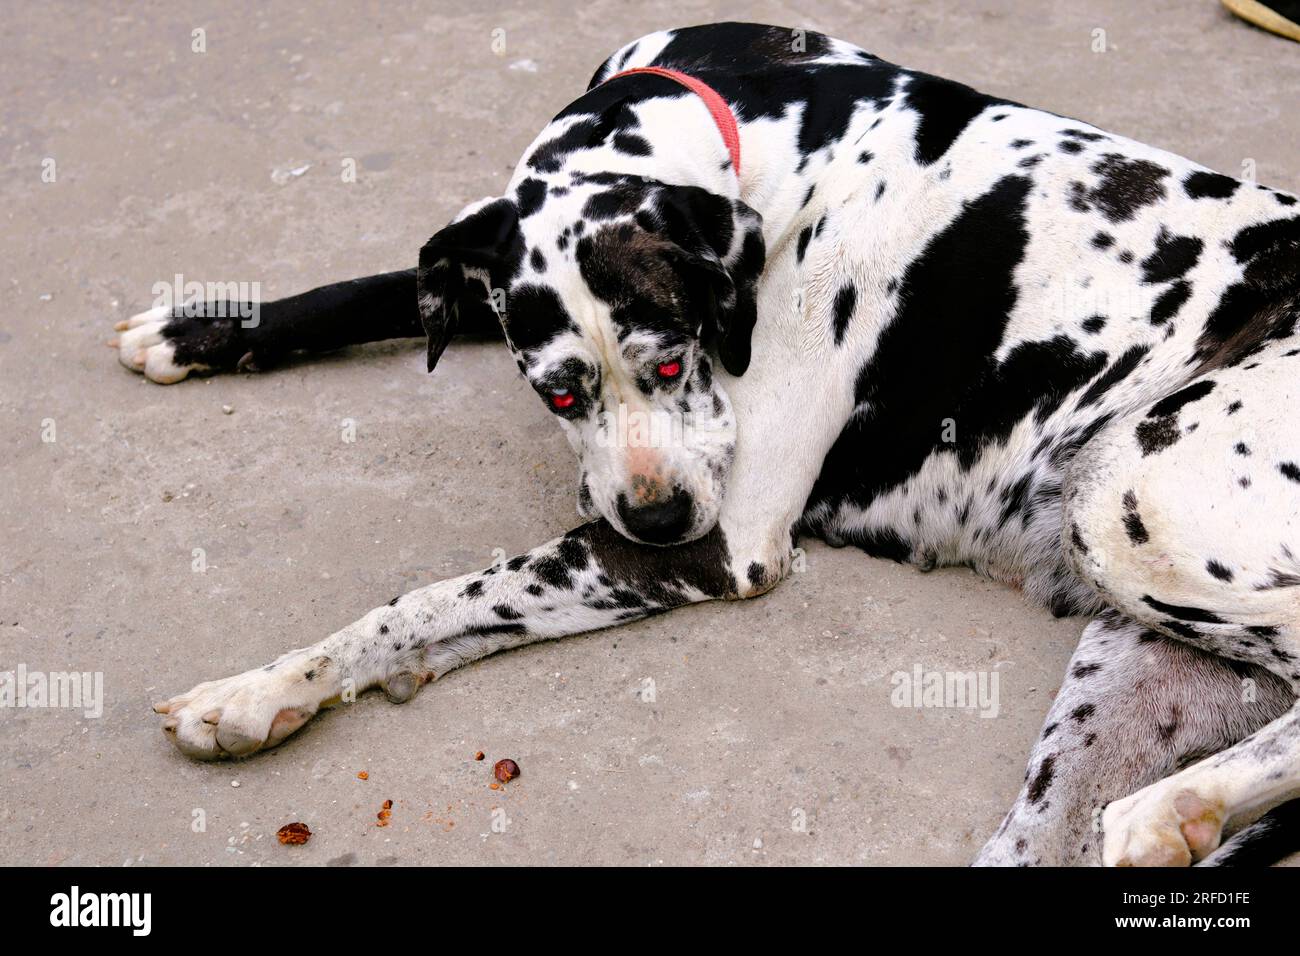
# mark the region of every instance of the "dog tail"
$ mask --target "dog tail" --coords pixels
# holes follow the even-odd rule
[[[1263,867],[1277,863],[1289,855],[1300,851],[1300,798],[1276,807],[1252,823],[1240,829],[1198,865],[1205,866]]]

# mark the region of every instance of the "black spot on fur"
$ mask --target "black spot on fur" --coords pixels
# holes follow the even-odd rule
[[[909,541],[892,529],[878,529],[856,534],[851,541],[869,555],[899,562],[906,562],[910,557],[913,549]]]
[[[1167,195],[1162,181],[1170,174],[1168,169],[1146,160],[1131,159],[1115,153],[1109,153],[1092,166],[1092,171],[1101,177],[1100,183],[1090,190],[1089,197],[1099,206],[1110,221],[1116,223],[1132,219],[1140,207],[1160,201]]]
[[[1181,432],[1175,420],[1171,417],[1144,420],[1135,428],[1135,436],[1144,457],[1161,452],[1176,443],[1181,438]]]
[[[834,315],[833,320],[834,336],[836,345],[841,345],[856,304],[856,289],[852,282],[844,285],[838,290],[834,302]]]
[[[1183,186],[1184,190],[1189,197],[1195,199],[1205,198],[1220,199],[1227,199],[1236,191],[1240,184],[1237,180],[1221,174],[1207,171],[1197,171],[1190,174],[1184,181]]]
[[[546,556],[533,561],[530,567],[531,572],[545,585],[562,590],[570,590],[573,585],[571,573],[565,562],[556,557]]]
[[[1030,804],[1037,804],[1043,799],[1053,779],[1055,755],[1047,755],[1041,761],[1037,772],[1028,787],[1026,796]]]
[[[591,195],[583,206],[582,215],[590,220],[607,220],[630,215],[636,212],[645,200],[645,193],[639,183],[628,181]],[[580,232],[581,220],[574,225],[575,232]]]
[[[1144,457],[1164,450],[1177,442],[1182,434],[1177,421],[1177,415],[1183,407],[1208,395],[1216,387],[1213,380],[1203,379],[1180,390],[1154,404],[1144,420],[1137,427],[1135,435]]]
[[[501,321],[515,347],[522,351],[536,348],[550,341],[559,333],[567,329],[576,328],[554,289],[537,283],[515,285],[511,290],[507,310]]]
[[[527,165],[541,173],[552,173],[559,172],[565,160],[570,153],[603,139],[598,123],[592,119],[582,119],[573,123],[560,135],[540,145],[528,159]]]
[[[1183,279],[1174,283],[1159,296],[1153,305],[1149,321],[1154,325],[1162,325],[1175,315],[1190,297],[1192,289],[1189,283]]]
[[[1100,375],[1080,398],[1076,407],[1082,409],[1098,402],[1108,391],[1125,378],[1134,370],[1149,351],[1149,346],[1134,346],[1121,355]],[[1088,331],[1098,331],[1099,327]]]
[[[649,156],[652,152],[650,143],[643,137],[632,133],[620,132],[613,137],[612,144],[615,150],[626,154],[638,156]]]
[[[1216,560],[1212,559],[1207,561],[1207,570],[1211,575],[1220,580],[1227,582],[1231,582],[1234,577],[1233,572],[1228,568]]]
[[[1225,623],[1222,618],[1210,611],[1194,607],[1173,605],[1162,602],[1148,595],[1144,595],[1142,599],[1145,604],[1157,611],[1182,621],[1198,623],[1213,623],[1220,624]]]
[[[681,587],[691,587],[711,597],[734,596],[737,591],[736,582],[728,568],[728,554],[724,532],[717,527],[699,539],[669,548],[662,548],[634,543],[620,535],[606,521],[598,521],[580,527],[568,533],[562,541],[576,545],[584,556],[583,564],[588,554],[628,594],[634,594],[641,602],[668,607],[685,602]]]
[[[838,506],[848,502],[863,508],[879,494],[908,480],[931,454],[955,454],[961,467],[970,469],[986,445],[1004,440],[1019,421],[1033,413],[1040,421],[1061,405],[1065,396],[1101,371],[1104,354],[1082,352],[1069,336],[1019,344],[1001,359],[996,354],[1018,295],[1013,276],[1029,240],[1023,212],[1031,181],[1016,176],[1004,178],[987,193],[969,203],[904,271],[896,317],[882,331],[874,354],[859,371],[855,392],[860,410],[842,432],[828,456],[807,504],[808,528],[816,535]],[[938,423],[950,417],[958,421],[957,442],[945,443]],[[888,456],[872,451],[889,447]]]
[[[546,185],[543,181],[530,177],[523,180],[516,189],[518,216],[521,220],[530,216],[540,209],[547,191]]]
[[[1260,351],[1267,341],[1289,337],[1295,330],[1300,311],[1296,290],[1300,287],[1300,217],[1257,224],[1241,230],[1228,246],[1234,257],[1244,268],[1242,280],[1228,287],[1206,321],[1197,345],[1196,357],[1205,368],[1236,365]]]
[[[963,85],[923,74],[913,74],[905,90],[905,104],[920,114],[916,136],[916,161],[922,165],[931,165],[943,155],[972,120],[991,105],[1001,102]]]
[[[1142,282],[1149,284],[1171,281],[1182,277],[1196,265],[1204,246],[1203,241],[1198,238],[1174,235],[1162,226],[1156,241],[1156,248],[1148,258],[1142,261],[1141,266],[1143,273]]]
[[[806,226],[799,234],[796,247],[796,262],[802,263],[809,242],[812,236],[812,226]]]
[[[502,624],[484,625],[471,628],[464,632],[466,636],[481,636],[500,634],[523,634],[526,630],[523,625],[515,623],[500,623]]]
[[[1148,543],[1149,535],[1137,510],[1137,500],[1134,492],[1130,490],[1123,495],[1122,501],[1124,509],[1123,522],[1127,536],[1134,545],[1142,545]]]
[[[1204,379],[1185,387],[1154,404],[1148,413],[1148,417],[1157,417],[1175,415],[1185,406],[1201,399],[1212,392],[1215,386],[1215,381],[1208,379]]]

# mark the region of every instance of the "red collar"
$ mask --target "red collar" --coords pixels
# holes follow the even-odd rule
[[[658,67],[639,67],[620,72],[608,78],[605,82],[632,74],[652,74],[668,78],[682,85],[699,97],[707,107],[721,135],[730,155],[733,169],[738,178],[740,173],[740,145],[737,124],[733,112],[721,95],[702,81],[680,71]]]

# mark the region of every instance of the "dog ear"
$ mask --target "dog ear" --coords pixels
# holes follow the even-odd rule
[[[756,320],[756,290],[766,260],[761,217],[741,200],[731,200],[694,186],[667,186],[658,207],[659,218],[664,222],[667,238],[679,248],[678,263],[705,287],[708,304],[702,327],[705,341],[713,345],[724,368],[735,377],[743,374],[749,365],[752,333]]]
[[[521,245],[516,207],[509,199],[489,199],[467,207],[453,222],[434,235],[421,249],[417,274],[418,306],[427,338],[427,369],[431,372],[461,321],[476,324],[499,321],[494,290],[503,288],[512,276]]]

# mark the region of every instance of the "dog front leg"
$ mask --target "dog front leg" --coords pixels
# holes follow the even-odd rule
[[[638,544],[623,538],[605,522],[598,520],[501,565],[437,583],[400,596],[314,646],[289,652],[265,667],[199,686],[154,707],[166,717],[162,728],[181,751],[200,760],[247,755],[277,744],[304,725],[318,710],[378,685],[397,703],[410,699],[424,683],[490,653],[536,641],[603,628],[696,601],[739,596],[733,567],[747,563],[729,551],[721,527],[693,542],[667,549]]]

